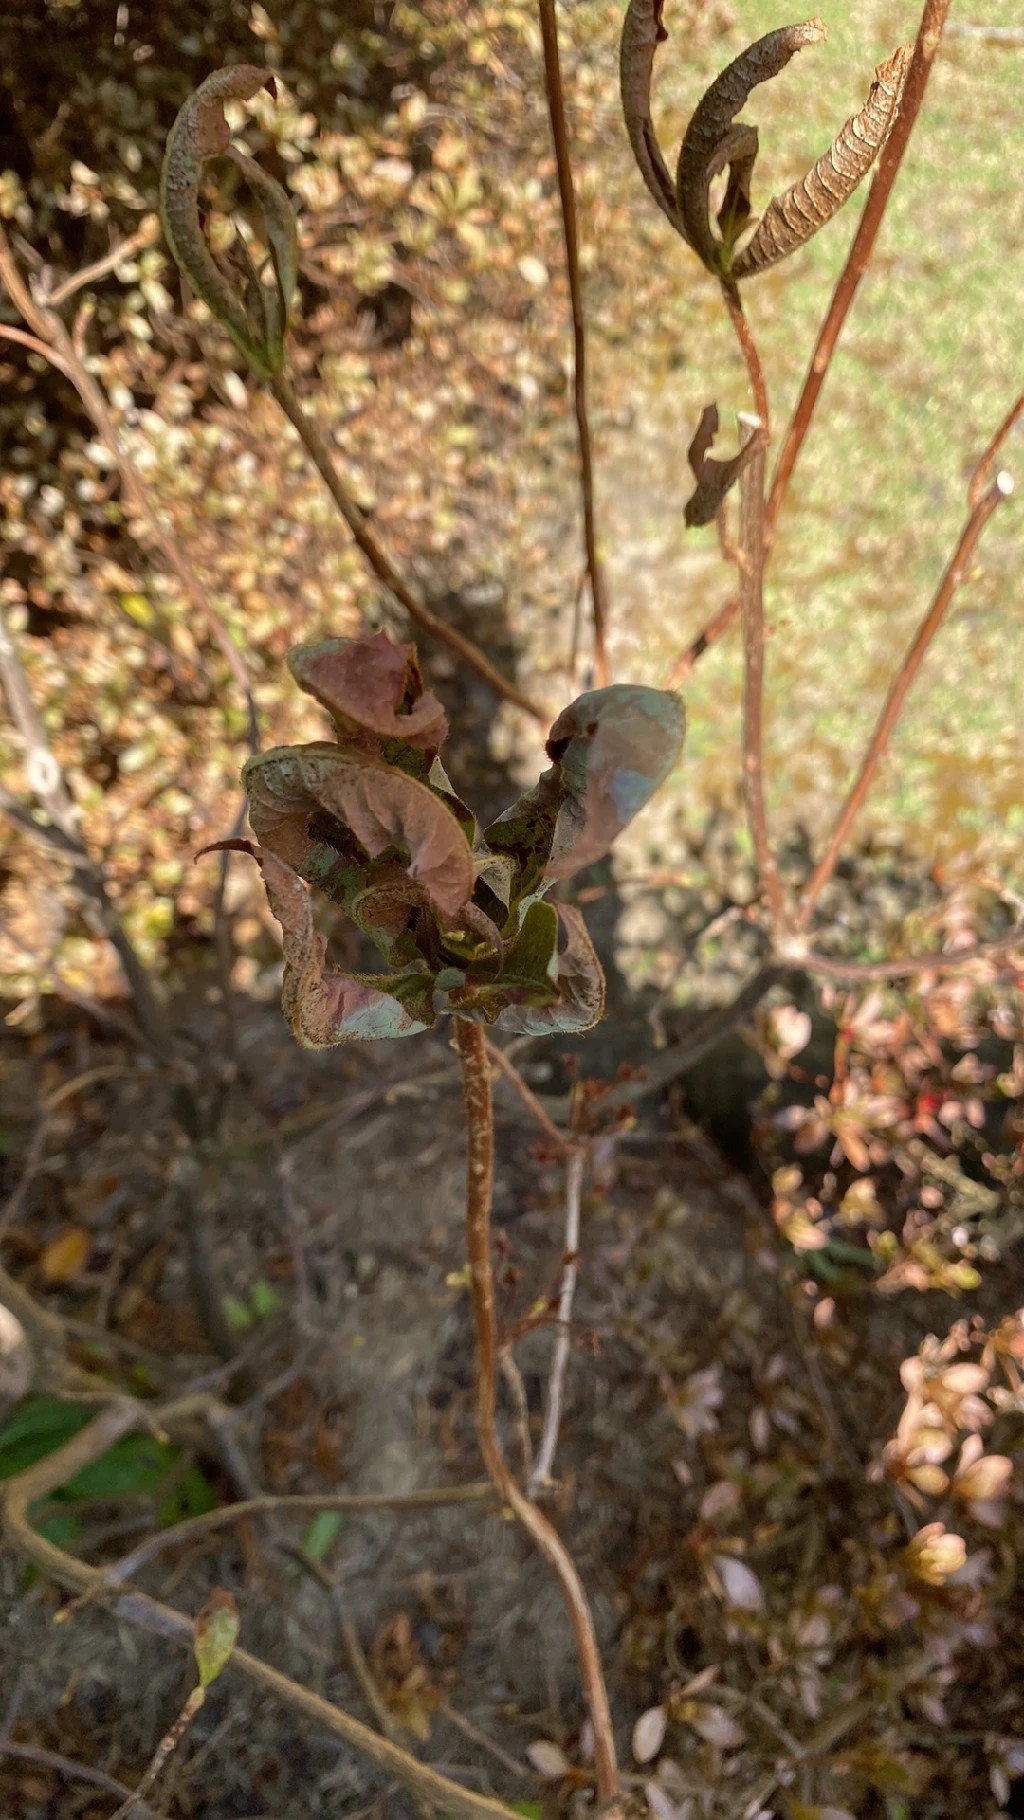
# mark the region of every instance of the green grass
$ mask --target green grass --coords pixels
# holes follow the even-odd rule
[[[1018,254],[1024,235],[1024,197],[1008,151],[1011,123],[1020,119],[1021,53],[952,39],[942,53],[884,225],[875,265],[857,298],[791,492],[770,576],[769,723],[772,804],[779,821],[823,826],[855,764],[901,653],[933,592],[965,515],[967,475],[1021,383],[1024,322]],[[728,435],[745,383],[711,281],[659,220],[614,154],[634,242],[640,229],[653,252],[634,284],[633,306],[642,325],[632,342],[632,431],[611,439],[606,534],[610,550],[623,528],[630,548],[612,574],[626,597],[630,645],[622,655],[656,673],[667,651],[691,636],[732,581],[703,567],[694,580],[693,550],[714,550],[713,532],[682,535],[677,522],[688,488],[684,451],[702,404],[717,397]],[[1024,489],[1003,507],[985,534],[978,561],[914,691],[864,826],[883,824],[943,858],[971,852],[1003,865],[1020,851],[1024,794],[1024,615],[1019,582],[1024,528]],[[918,8],[869,0],[855,8],[824,6],[830,42],[801,53],[777,81],[756,90],[743,114],[762,129],[755,194],[761,202],[805,170],[867,93],[873,67],[915,28]],[[856,226],[865,189],[799,254],[743,290],[767,371],[777,437],[797,396],[815,333]],[[686,773],[692,800],[735,790],[739,668],[735,637],[701,663],[687,691],[692,735]],[[656,109],[672,164],[682,122],[702,87],[740,43],[704,46],[698,71],[680,35],[660,52]],[[789,20],[784,7],[751,0],[735,10],[749,39]],[[599,384],[617,396],[623,351],[619,346],[598,351]],[[988,24],[1020,23],[1011,0],[991,0],[983,12]],[[1005,456],[1024,486],[1024,436]],[[644,493],[640,507],[628,497],[631,474]]]

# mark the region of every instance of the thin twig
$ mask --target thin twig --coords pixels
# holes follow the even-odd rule
[[[866,799],[908,695],[929,650],[962,583],[970,561],[987,522],[1012,491],[1013,481],[1007,473],[999,473],[987,491],[973,506],[933,600],[905,654],[873,732],[858,773],[838,813],[824,851],[801,898],[795,925],[798,932],[806,928],[822,891],[832,876],[843,844]]]
[[[259,739],[255,705],[245,664],[221,618],[209,602],[208,591],[201,586],[175,537],[163,528],[147,488],[125,448],[113,418],[105,394],[89,372],[60,316],[33,297],[18,267],[5,231],[0,223],[0,279],[18,311],[38,339],[33,349],[69,378],[116,465],[125,501],[140,522],[144,539],[158,549],[200,619],[206,622],[247,704],[249,747],[258,751]],[[7,339],[24,339],[19,331],[7,330]]]
[[[968,490],[968,503],[972,508],[978,505],[995,478],[997,462],[1005,444],[1024,416],[1024,391],[1014,401],[975,468]]]
[[[496,1431],[498,1341],[490,1223],[493,1182],[494,1123],[489,1062],[482,1027],[463,1018],[455,1018],[455,1044],[462,1066],[467,1128],[466,1231],[475,1332],[475,1411],[478,1440],[485,1465],[496,1487],[556,1576],[573,1630],[584,1693],[594,1735],[594,1756],[598,1798],[603,1804],[616,1798],[620,1790],[611,1714],[590,1605],[573,1560],[549,1520],[522,1491],[506,1463]]]
[[[956,971],[974,961],[997,960],[1024,948],[1024,924],[1020,924],[1002,937],[987,942],[974,944],[950,951],[916,955],[879,963],[860,963],[818,954],[808,949],[800,949],[800,965],[809,972],[840,980],[892,980],[923,974],[942,974]]]
[[[555,154],[568,279],[573,321],[574,351],[574,394],[580,459],[581,487],[587,569],[590,583],[594,639],[594,682],[601,689],[610,681],[607,648],[608,612],[604,578],[597,551],[592,440],[587,406],[585,313],[578,250],[577,214],[561,72],[555,0],[537,0],[544,57],[546,94]]]
[[[447,1702],[442,1702],[438,1710],[450,1723],[471,1741],[487,1752],[511,1774],[524,1779],[536,1779],[537,1773],[529,1764],[513,1757],[455,1709]]]
[[[479,674],[495,692],[543,723],[548,718],[538,706],[506,680],[473,642],[435,614],[396,568],[369,525],[366,514],[348,488],[320,430],[304,408],[288,376],[279,373],[270,383],[271,391],[300,438],[372,572],[419,626],[443,643]]]
[[[98,1459],[126,1433],[149,1424],[141,1404],[119,1397],[66,1445],[5,1484],[1,1509],[3,1531],[9,1544],[53,1581],[78,1594],[103,1594],[104,1572],[70,1555],[34,1530],[30,1509]],[[318,1724],[446,1814],[461,1820],[518,1820],[514,1810],[491,1798],[474,1794],[425,1765],[330,1702],[286,1676],[243,1648],[234,1648],[225,1673],[237,1673]],[[116,1619],[165,1637],[192,1653],[195,1624],[184,1614],[134,1590],[110,1595],[109,1608]],[[156,1411],[163,1425],[173,1429],[183,1410],[192,1413],[197,1399],[188,1399]]]
[[[743,780],[748,820],[753,845],[760,889],[765,898],[770,929],[777,938],[784,925],[784,901],[776,858],[769,836],[764,781],[763,719],[764,669],[764,502],[765,450],[762,442],[753,452],[740,475],[740,595],[744,648],[743,689]],[[741,414],[740,423],[752,439],[758,437],[762,426],[755,420]]]
[[[553,1123],[533,1092],[511,1060],[490,1038],[485,1036],[485,1040],[488,1056],[504,1074],[530,1113],[562,1154],[569,1154],[575,1147],[573,1141]]]
[[[573,1304],[578,1274],[581,1205],[586,1155],[581,1148],[569,1155],[566,1170],[565,1220],[563,1247],[564,1262],[557,1314],[557,1328],[540,1445],[528,1484],[528,1492],[532,1496],[552,1484],[552,1471],[559,1437],[566,1372],[571,1349],[571,1327]]]
[[[739,288],[735,283],[724,281],[721,288],[727,311],[742,353],[753,395],[754,409],[766,447],[770,440],[770,418],[767,389],[759,353],[742,306]]]
[[[251,1497],[183,1521],[146,1537],[131,1553],[103,1569],[104,1586],[117,1586],[136,1576],[140,1569],[171,1549],[200,1542],[241,1521],[274,1514],[297,1516],[331,1511],[356,1516],[376,1511],[415,1512],[454,1505],[493,1503],[493,1488],[489,1480],[404,1494],[268,1494]]]
[[[604,1115],[622,1110],[662,1090],[680,1075],[694,1067],[731,1035],[745,1022],[767,994],[777,985],[790,984],[799,978],[799,964],[772,960],[762,967],[740,990],[729,1004],[711,1010],[680,1044],[665,1049],[647,1064],[643,1078],[620,1082],[601,1098],[596,1107]]]
[[[50,308],[57,308],[80,290],[94,283],[132,258],[138,252],[155,244],[159,234],[155,216],[151,216],[137,231],[93,263],[74,272],[53,288],[43,287],[42,301]]]
[[[680,688],[688,678],[695,665],[709,648],[719,640],[734,622],[740,612],[740,598],[736,595],[726,601],[695,638],[688,644],[674,661],[665,678],[663,687],[672,690]]]
[[[67,787],[64,776],[48,742],[43,724],[35,707],[17,648],[4,615],[0,612],[0,681],[13,719],[26,749],[26,771],[30,785],[61,839],[57,844],[70,860],[74,884],[97,929],[115,948],[134,1008],[142,1039],[151,1052],[165,1063],[169,1058],[169,1041],[166,1027],[146,970],[107,891],[102,873],[88,852],[80,831],[79,813]],[[32,826],[31,818],[20,818],[22,826]],[[40,827],[39,838],[47,838]]]
[[[53,1772],[69,1780],[77,1780],[98,1788],[111,1795],[121,1797],[130,1796],[136,1807],[138,1820],[160,1820],[156,1810],[129,1791],[124,1783],[102,1771],[53,1751],[16,1742],[7,1738],[0,1738],[0,1756],[22,1761]]]
[[[784,500],[841,333],[861,281],[868,269],[890,196],[921,107],[950,6],[950,0],[926,0],[899,110],[879,162],[846,263],[836,286],[816,343],[811,364],[781,446],[769,498],[765,523],[766,549],[771,550]]]

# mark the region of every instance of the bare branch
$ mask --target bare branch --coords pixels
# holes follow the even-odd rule
[[[674,661],[666,675],[663,686],[667,689],[680,689],[689,676],[695,665],[709,648],[718,641],[731,626],[739,615],[740,601],[738,595],[728,599],[694,639],[683,650]]]
[[[594,638],[594,682],[601,689],[610,681],[607,650],[608,611],[604,579],[597,548],[592,441],[587,406],[585,317],[579,261],[576,207],[561,74],[555,0],[538,0],[545,69],[545,85],[555,153],[574,334],[574,392],[579,447],[586,556],[590,584]]]
[[[246,703],[249,723],[249,745],[254,752],[260,747],[255,707],[244,661],[172,533],[163,528],[144,482],[125,448],[104,393],[89,371],[60,317],[32,296],[17,266],[6,232],[0,223],[0,278],[12,301],[37,338],[32,350],[46,358],[70,380],[116,465],[126,502],[140,522],[143,539],[159,551],[199,618],[206,622]],[[15,331],[7,331],[7,339],[21,339]]]
[[[574,1148],[572,1140],[552,1122],[529,1086],[511,1060],[490,1038],[485,1036],[486,1049],[489,1057],[503,1073],[513,1087],[527,1109],[548,1137],[562,1153],[570,1153]]]
[[[529,1494],[535,1497],[539,1490],[552,1484],[552,1473],[560,1428],[565,1379],[571,1347],[571,1320],[578,1270],[581,1203],[586,1157],[582,1148],[569,1155],[566,1169],[565,1222],[563,1245],[564,1264],[557,1314],[557,1329],[540,1446],[528,1483]]]
[[[26,770],[31,787],[61,837],[58,843],[70,861],[74,885],[98,932],[111,942],[119,959],[144,1043],[163,1062],[169,1061],[169,1036],[146,970],[107,891],[101,871],[89,854],[80,831],[79,816],[34,704],[22,664],[5,617],[0,612],[0,683],[26,750]],[[18,816],[20,826],[31,829],[31,817]],[[43,828],[37,829],[40,838],[47,838]]]
[[[307,413],[287,375],[278,372],[270,383],[273,394],[295,429],[373,573],[419,626],[443,643],[481,676],[497,694],[546,725],[549,718],[539,707],[507,681],[473,642],[437,616],[400,574],[370,528],[366,516],[345,483],[317,425]]]
[[[764,496],[765,450],[762,442],[740,477],[740,598],[744,645],[743,718],[743,784],[760,888],[766,900],[770,928],[777,939],[784,925],[784,902],[777,864],[769,835],[764,783],[763,721],[764,653]],[[759,419],[741,416],[740,421],[754,439],[760,435]]]
[[[613,1800],[621,1790],[610,1710],[589,1601],[572,1558],[549,1520],[519,1487],[504,1458],[496,1429],[498,1343],[490,1223],[493,1182],[493,1110],[488,1059],[482,1027],[458,1016],[454,1021],[456,1046],[462,1067],[467,1126],[466,1222],[470,1286],[476,1337],[475,1364],[475,1412],[478,1439],[485,1465],[496,1487],[556,1576],[573,1630],[586,1701],[594,1734],[594,1751],[598,1798],[603,1803]]]
[[[5,1485],[1,1510],[3,1531],[9,1544],[54,1582],[78,1594],[103,1594],[103,1572],[70,1555],[38,1533],[31,1521],[31,1508],[100,1457],[124,1435],[140,1427],[150,1427],[154,1414],[168,1431],[200,1411],[203,1399],[189,1398],[151,1412],[129,1398],[118,1398],[72,1440]],[[330,1702],[298,1684],[246,1650],[235,1647],[224,1673],[238,1673],[324,1728],[441,1811],[461,1820],[519,1820],[514,1811],[498,1801],[474,1794],[425,1765]],[[137,1591],[114,1592],[107,1602],[114,1618],[170,1639],[191,1653],[194,1635],[193,1621],[182,1613]]]
[[[904,657],[877,722],[858,773],[838,813],[824,851],[801,898],[796,924],[797,931],[806,929],[822,891],[831,878],[847,835],[864,805],[908,695],[929,650],[966,575],[968,565],[987,522],[1013,489],[1011,476],[1000,472],[986,492],[974,503],[936,593]],[[987,453],[979,467],[980,472],[987,459]]]

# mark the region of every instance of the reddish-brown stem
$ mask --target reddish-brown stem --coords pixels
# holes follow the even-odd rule
[[[553,1123],[520,1073],[506,1054],[489,1038],[485,1038],[487,1052],[490,1059],[505,1075],[528,1110],[561,1154],[572,1154],[577,1147],[572,1140]]]
[[[883,151],[846,263],[836,286],[818,337],[808,372],[780,450],[767,507],[765,526],[766,548],[771,549],[784,499],[805,439],[842,329],[861,281],[867,271],[889,199],[919,113],[949,9],[950,0],[926,0],[899,111]]]
[[[929,973],[942,974],[956,971],[974,961],[996,960],[1024,949],[1024,925],[1018,925],[1006,935],[988,942],[974,944],[949,951],[905,957],[888,962],[868,963],[849,962],[837,957],[820,955],[808,949],[802,954],[800,965],[809,972],[829,978],[852,981],[893,980]]]
[[[573,1560],[549,1520],[521,1490],[505,1460],[496,1430],[497,1367],[499,1350],[490,1227],[493,1180],[494,1127],[489,1058],[483,1027],[462,1018],[455,1018],[455,1045],[461,1062],[467,1125],[466,1229],[471,1296],[475,1329],[475,1414],[478,1439],[485,1466],[503,1501],[509,1506],[557,1578],[574,1635],[586,1702],[594,1734],[594,1760],[599,1801],[610,1802],[621,1792],[610,1709],[589,1602]]]
[[[973,505],[954,552],[930,606],[908,648],[875,727],[857,777],[842,804],[823,853],[802,896],[795,925],[798,930],[805,930],[824,887],[832,877],[842,846],[867,797],[907,697],[928,652],[963,581],[968,564],[988,520],[1012,490],[1012,482],[1006,474],[999,475],[985,494]]]
[[[740,595],[744,652],[743,681],[743,727],[742,736],[744,793],[760,888],[766,902],[770,928],[777,937],[782,930],[784,921],[783,895],[775,856],[769,836],[764,781],[763,718],[764,668],[764,489],[766,456],[759,423],[741,416],[740,423],[758,443],[740,476],[740,523],[739,527]]]
[[[586,396],[586,340],[584,308],[578,250],[578,235],[575,196],[561,75],[555,0],[538,0],[545,69],[545,86],[555,154],[574,334],[574,393],[580,460],[582,501],[587,569],[590,583],[594,639],[594,686],[604,688],[610,680],[606,641],[608,617],[604,578],[597,551],[592,442]]]
[[[664,680],[663,687],[670,690],[680,688],[690,675],[695,665],[710,646],[717,642],[734,621],[740,610],[740,601],[737,595],[729,598],[697,636],[686,646],[673,663]]]
[[[994,480],[997,460],[1007,440],[1024,416],[1024,391],[1014,401],[977,465],[972,476],[968,492],[968,502],[973,509]]]
[[[368,524],[367,517],[345,483],[318,427],[307,413],[288,378],[280,373],[270,383],[271,392],[295,429],[372,572],[419,626],[443,643],[481,676],[497,694],[546,725],[548,718],[538,706],[506,680],[473,642],[435,615],[395,567]]]
[[[770,420],[767,390],[762,365],[757,347],[744,313],[738,287],[735,283],[723,282],[722,287],[723,298],[744,360],[754,399],[754,410],[760,424],[765,443],[770,442]]]

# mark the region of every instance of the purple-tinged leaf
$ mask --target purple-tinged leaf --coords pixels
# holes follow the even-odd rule
[[[505,1032],[535,1036],[553,1034],[577,1034],[594,1026],[603,1015],[605,990],[603,973],[581,913],[572,906],[557,905],[557,913],[566,937],[565,947],[557,956],[557,970],[554,981],[558,996],[554,1002],[546,1004],[509,1003],[496,1022]]]
[[[301,875],[318,837],[310,834],[310,821],[320,810],[343,825],[372,860],[392,849],[409,859],[404,868],[443,916],[454,919],[473,894],[474,874],[472,854],[464,832],[453,815],[430,789],[392,766],[323,742],[303,746],[275,748],[248,761],[243,771],[251,824],[261,846],[269,849]]]
[[[331,639],[316,644],[296,646],[288,655],[289,667],[299,687],[316,698],[330,713],[343,743],[369,735],[375,743],[381,739],[398,740],[434,755],[447,737],[448,725],[443,707],[433,694],[424,692],[414,644],[394,644],[384,632],[358,640]]]
[[[283,931],[284,954],[282,1009],[297,1039],[304,1047],[319,1049],[354,1040],[381,1040],[414,1034],[434,1023],[429,974],[386,976],[386,991],[368,977],[333,972],[326,964],[326,939],[315,931],[311,897],[300,877],[266,848],[258,856],[270,906]]]
[[[680,695],[640,685],[624,684],[582,695],[561,713],[550,730],[546,751],[554,764],[527,793],[486,831],[485,841],[493,850],[509,853],[518,864],[516,899],[540,890],[600,858],[665,780],[680,756],[685,732],[685,711]]]

